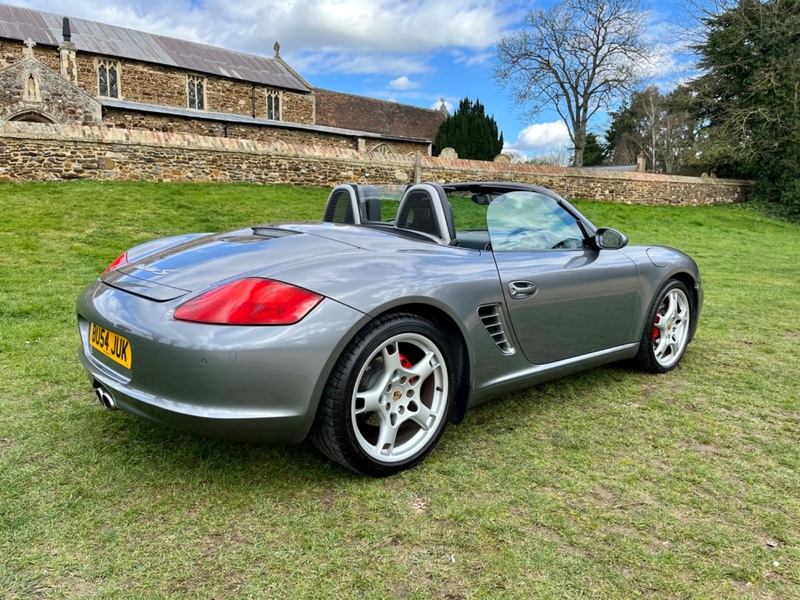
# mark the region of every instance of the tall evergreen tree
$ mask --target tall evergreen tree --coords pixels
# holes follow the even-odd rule
[[[503,134],[498,132],[497,124],[494,118],[485,114],[484,106],[477,99],[474,103],[468,98],[464,98],[460,102],[457,110],[441,124],[435,140],[435,144],[438,152],[447,147],[452,147],[458,154],[460,158],[492,161],[503,149]]]
[[[636,119],[633,108],[624,102],[618,111],[610,111],[611,121],[609,128],[605,131],[606,149],[611,165],[626,165],[635,164],[640,147],[635,141],[636,131]]]
[[[704,41],[697,48],[704,73],[692,83],[699,119],[704,123],[699,150],[705,161],[716,167],[719,174],[733,176],[754,176],[757,181],[757,194],[761,199],[786,205],[793,216],[800,217],[800,3],[796,0],[738,0],[732,7],[705,20],[707,29]]]
[[[588,133],[586,136],[583,160],[583,166],[597,166],[602,164],[606,157],[606,148],[600,143],[596,133]]]

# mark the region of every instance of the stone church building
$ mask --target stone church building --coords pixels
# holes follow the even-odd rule
[[[56,14],[0,4],[0,120],[96,126],[272,141],[350,149],[369,153],[430,155],[438,127],[447,115],[446,109],[432,110],[314,88],[280,56],[280,46],[276,41],[273,58],[245,54],[201,44]]]

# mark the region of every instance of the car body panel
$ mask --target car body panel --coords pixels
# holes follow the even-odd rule
[[[495,257],[512,323],[523,351],[530,362],[539,365],[587,354],[630,342],[639,293],[637,268],[633,261],[619,251],[590,249],[542,250],[532,257],[530,252],[496,252]],[[535,291],[529,296],[523,298],[510,296],[510,288],[514,282],[524,282],[535,286]]]
[[[640,291],[639,306],[634,320],[633,341],[637,341],[641,338],[645,317],[655,296],[666,281],[675,278],[684,280],[693,296],[695,317],[692,323],[690,334],[690,340],[694,337],[697,325],[697,318],[702,308],[704,300],[702,281],[696,262],[688,255],[673,248],[662,246],[627,246],[620,251],[630,258],[637,266],[639,273],[639,287]],[[659,256],[659,265],[653,264],[651,256]]]
[[[170,320],[170,303],[158,303],[118,290],[98,281],[88,287],[78,304],[79,326],[82,342],[81,361],[93,379],[112,390],[120,406],[173,425],[184,415],[194,419],[193,431],[225,437],[239,437],[240,422],[251,420],[262,423],[260,428],[254,424],[246,439],[263,441],[296,442],[301,441],[310,426],[321,391],[319,372],[331,370],[332,360],[343,350],[347,333],[368,320],[367,316],[330,299],[325,299],[301,322],[293,326],[255,328],[235,326],[219,326]],[[121,334],[130,342],[133,364],[130,370],[93,350],[89,343],[89,322]],[[124,322],[109,319],[108,315],[124,315]]]
[[[240,230],[217,235],[207,235],[164,248],[118,268],[104,277],[104,281],[113,286],[117,277],[128,276],[141,280],[190,291],[203,290],[212,285],[284,264],[299,265],[304,261],[314,261],[319,257],[357,251],[356,247],[333,239],[303,234],[286,228],[264,226]]]

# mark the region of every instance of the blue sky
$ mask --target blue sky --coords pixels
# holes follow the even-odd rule
[[[520,29],[526,12],[544,5],[540,2],[508,0],[232,0],[89,0],[1,0],[6,3],[148,31],[251,53],[272,56],[274,41],[281,43],[281,56],[314,86],[430,108],[439,106],[441,97],[453,108],[462,97],[479,98],[504,133],[506,146],[530,155],[562,151],[568,146],[567,130],[553,110],[544,112],[529,122],[512,106],[509,94],[491,79],[494,44],[500,36]],[[669,89],[681,75],[680,44],[674,41],[677,18],[664,0],[643,0],[648,16],[648,34],[658,45],[658,58],[646,68],[649,80]],[[607,116],[599,114],[592,126],[599,133],[607,125]]]

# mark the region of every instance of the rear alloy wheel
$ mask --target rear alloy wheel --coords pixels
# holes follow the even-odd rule
[[[692,307],[686,285],[678,280],[669,280],[659,293],[649,313],[639,350],[635,361],[640,368],[652,372],[663,373],[674,369],[681,359],[689,342],[692,314]]]
[[[330,378],[312,435],[315,445],[330,458],[355,471],[368,475],[383,476],[392,474],[416,465],[432,450],[445,428],[451,409],[455,386],[451,355],[447,345],[434,325],[425,319],[408,313],[384,316],[367,325],[348,346],[339,359]]]

